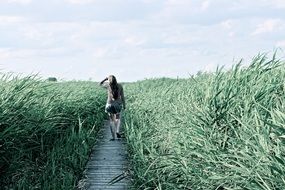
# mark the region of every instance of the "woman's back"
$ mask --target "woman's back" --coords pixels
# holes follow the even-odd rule
[[[107,103],[111,103],[110,104],[115,101],[117,101],[121,103],[123,103],[124,99],[124,97],[123,88],[121,84],[117,84],[117,92],[113,92],[110,86],[108,86],[108,96]]]

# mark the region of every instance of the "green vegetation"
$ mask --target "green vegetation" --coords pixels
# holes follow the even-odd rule
[[[127,109],[124,120],[126,136],[128,143],[135,189],[190,189],[197,190],[201,189],[220,190],[226,189],[271,190],[280,190],[285,188],[285,65],[274,58],[270,60],[259,54],[252,62],[250,66],[244,68],[239,64],[235,66],[229,71],[218,70],[214,73],[201,73],[193,78],[177,80],[164,78],[140,81],[135,83],[128,83],[124,85],[127,98]],[[74,189],[81,176],[89,155],[90,151],[96,140],[96,134],[106,115],[103,111],[107,92],[91,82],[63,82],[59,83],[40,80],[34,77],[20,78],[4,75],[0,80],[0,183],[2,189]]]
[[[229,71],[223,71],[219,69],[214,73],[204,73],[186,80],[160,79],[146,80],[124,86],[128,99],[128,107],[125,117],[125,126],[131,159],[132,168],[136,189],[190,189],[197,190],[201,189],[214,190],[230,189],[267,190],[271,189],[280,190],[285,188],[285,71],[284,64],[274,58],[269,60],[262,54],[253,59],[250,67],[242,68],[239,63]]]
[[[105,92],[92,82],[76,82],[56,83],[44,82],[33,77],[23,78],[21,79],[5,75],[0,80],[0,96],[1,100],[0,113],[0,180],[1,188],[6,189],[10,188],[17,189],[73,189],[80,178],[91,149],[96,139],[96,134],[103,121],[105,114],[102,110],[104,110]]]

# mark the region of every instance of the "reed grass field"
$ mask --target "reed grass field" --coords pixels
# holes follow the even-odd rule
[[[171,79],[167,78],[149,79],[131,83],[124,83],[124,88],[127,105],[127,109],[124,114],[123,126],[129,152],[130,172],[134,189],[139,190],[171,190],[175,189],[200,190],[283,190],[285,186],[285,64],[274,56],[268,59],[265,55],[257,55],[249,66],[243,67],[240,62],[229,70],[217,69],[216,72],[200,73],[187,79]],[[0,80],[0,156],[0,179],[1,189],[76,189],[77,183],[81,178],[91,150],[96,142],[96,135],[103,122],[107,118],[104,109],[107,96],[106,91],[93,82],[48,82],[32,76],[23,78],[3,74]]]
[[[128,97],[127,109],[125,116],[125,127],[129,150],[135,189],[152,189],[161,190],[178,189],[201,190],[285,190],[285,72],[284,63],[273,56],[270,60],[264,55],[257,55],[248,67],[243,67],[239,64],[235,65],[231,70],[227,71],[220,69],[213,73],[201,73],[188,79],[169,79],[165,78],[144,80],[126,86],[126,93]]]
[[[89,156],[90,151],[96,140],[96,134],[103,121],[106,116],[104,112],[105,96],[105,91],[101,89],[98,85],[92,82],[64,82],[58,83],[50,82],[46,82],[35,77],[20,78],[9,75],[2,75],[0,82],[0,96],[1,100],[0,113],[0,169],[1,175],[0,179],[1,189],[74,189],[81,176]]]

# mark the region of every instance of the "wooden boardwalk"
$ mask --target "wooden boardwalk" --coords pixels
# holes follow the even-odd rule
[[[86,170],[84,183],[84,187],[79,189],[100,190],[124,190],[129,189],[128,169],[128,165],[127,154],[125,139],[110,141],[111,137],[110,127],[108,121],[106,121],[105,124],[99,132],[98,137],[98,141],[95,146],[90,157]]]

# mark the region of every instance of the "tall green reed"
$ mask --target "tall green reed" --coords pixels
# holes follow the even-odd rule
[[[91,82],[71,82],[53,83],[45,82],[34,77],[29,77],[21,78],[4,75],[0,81],[0,87],[1,91],[0,96],[0,140],[1,148],[0,168],[1,173],[0,182],[2,188],[7,189],[11,188],[18,189],[70,189],[74,188],[81,175],[88,158],[91,148],[94,144],[98,128],[100,127],[104,117],[104,92],[95,84]]]
[[[285,139],[285,94],[284,87],[285,81],[284,62],[278,61],[274,55],[270,60],[264,55],[257,55],[248,67],[242,67],[240,63],[236,65],[229,71],[224,71],[220,69],[213,73],[202,73],[198,76],[187,79],[176,80],[168,79],[159,79],[147,80],[132,84],[126,85],[126,93],[130,99],[125,121],[128,144],[131,157],[132,168],[135,184],[138,189],[269,189],[283,189],[285,185],[284,173],[285,169]]]

